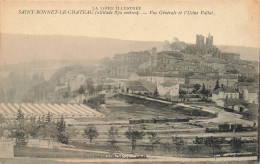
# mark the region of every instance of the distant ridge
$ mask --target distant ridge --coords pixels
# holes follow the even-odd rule
[[[259,59],[259,54],[260,48],[251,47],[235,46],[231,46],[217,45],[218,48],[223,52],[228,52],[239,53],[240,55],[240,59],[243,60],[258,61]]]
[[[23,62],[34,61],[59,60],[96,60],[100,59],[104,57],[111,57],[118,53],[126,53],[130,51],[142,51],[151,49],[152,47],[156,47],[159,52],[162,48],[163,42],[149,41],[135,41],[125,40],[106,38],[95,37],[77,36],[55,35],[36,35],[14,34],[1,34],[1,56],[0,65]],[[241,54],[241,59],[247,60],[251,60],[256,61],[259,57],[259,48],[246,47],[238,46],[227,46],[219,45],[219,50],[227,52],[235,52]]]

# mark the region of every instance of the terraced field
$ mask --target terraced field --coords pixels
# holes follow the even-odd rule
[[[18,110],[20,109],[23,114],[27,117],[32,116],[37,116],[46,115],[49,113],[53,115],[53,116],[60,117],[62,114],[64,117],[71,118],[83,117],[88,118],[94,118],[92,117],[100,118],[104,117],[104,115],[97,111],[85,105],[81,104],[49,104],[51,103],[45,104],[20,103],[22,104],[15,103],[13,104],[10,103],[6,104],[1,102],[0,107],[0,113],[1,113],[6,117],[16,117]]]

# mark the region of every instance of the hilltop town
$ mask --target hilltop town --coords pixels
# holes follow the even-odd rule
[[[246,104],[258,104],[258,62],[254,61],[240,60],[240,55],[235,53],[221,52],[213,43],[213,37],[209,34],[206,38],[201,35],[196,35],[196,44],[188,44],[177,39],[170,43],[165,40],[163,50],[158,53],[155,47],[150,50],[139,52],[130,52],[123,54],[116,54],[112,60],[104,60],[100,65],[99,75],[110,80],[111,88],[117,88],[122,92],[152,96],[157,89],[160,98],[175,102],[204,101],[213,101],[222,107],[234,109],[235,106],[240,106],[241,112],[246,108]],[[136,81],[135,85],[128,85],[132,81]],[[223,95],[218,93],[220,92],[226,93]],[[232,106],[228,106],[231,101]]]

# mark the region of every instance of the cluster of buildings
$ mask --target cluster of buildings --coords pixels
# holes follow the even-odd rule
[[[103,65],[104,77],[114,80],[113,87],[123,92],[139,94],[153,94],[156,90],[161,98],[169,98],[172,100],[180,99],[180,93],[185,93],[187,97],[191,97],[198,98],[198,96],[194,96],[195,85],[200,86],[199,90],[201,90],[203,85],[209,93],[209,97],[220,107],[229,107],[240,109],[236,111],[244,111],[246,108],[245,104],[258,104],[258,62],[240,60],[240,55],[235,53],[222,52],[213,45],[213,37],[209,34],[206,38],[201,35],[196,35],[196,44],[193,45],[187,44],[181,49],[176,49],[172,47],[172,51],[165,51],[157,52],[156,48],[151,49],[150,51],[132,52],[124,54],[116,54],[108,65]],[[220,88],[215,91],[215,87],[218,82]],[[175,46],[179,44],[171,44]],[[240,105],[244,103],[244,106]]]

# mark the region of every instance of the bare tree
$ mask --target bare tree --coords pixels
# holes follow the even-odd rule
[[[152,147],[152,151],[154,151],[154,146],[155,144],[159,144],[161,139],[161,137],[160,139],[157,135],[157,133],[153,132],[147,132],[147,136],[149,140],[149,142],[150,142]]]
[[[136,144],[137,140],[142,140],[145,134],[144,132],[140,131],[136,128],[129,127],[127,131],[125,133],[126,138],[127,138],[131,141],[132,149],[132,154],[136,153],[135,152]]]
[[[111,144],[113,151],[115,147],[115,145],[118,141],[117,142],[117,137],[119,137],[118,129],[113,126],[112,125],[108,131],[108,142]]]
[[[185,144],[182,138],[180,137],[175,136],[175,137],[172,138],[172,142],[175,146],[177,153],[178,155],[180,152],[183,148]]]

